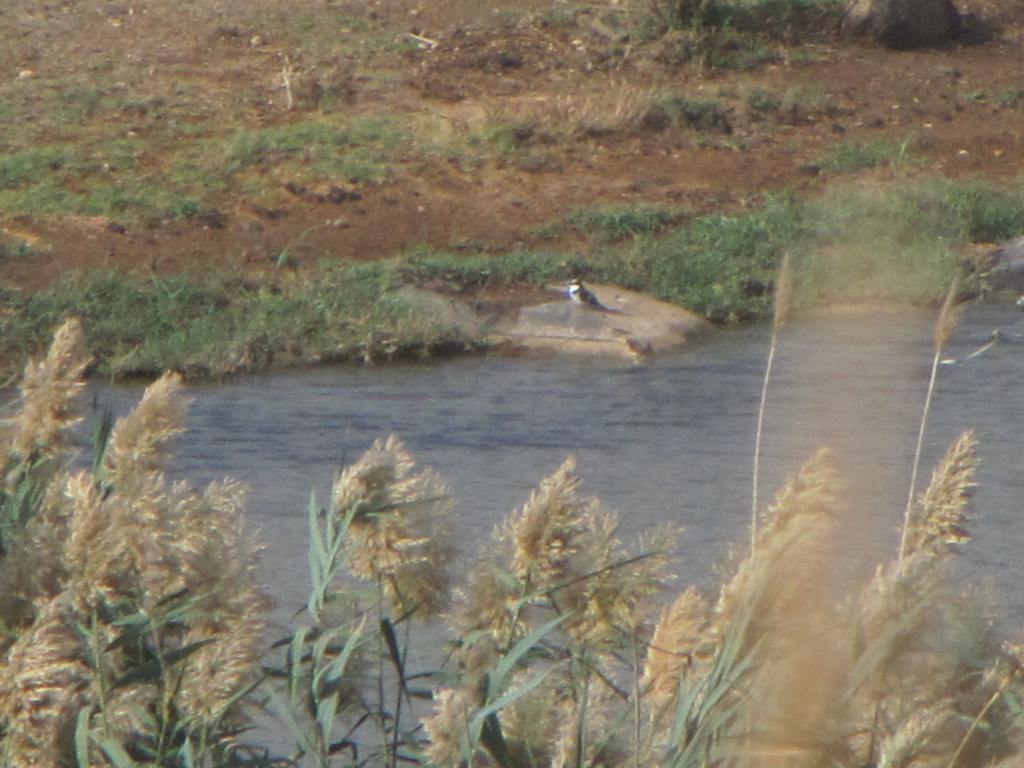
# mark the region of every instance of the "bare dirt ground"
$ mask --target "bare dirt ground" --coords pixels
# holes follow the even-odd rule
[[[162,2],[155,0],[16,0],[0,13],[0,48],[6,51],[0,75],[8,81],[60,78],[74,72],[130,78],[133,89],[168,98],[180,80],[207,95],[210,131],[217,125],[219,99],[232,100],[252,128],[294,122],[296,111],[287,109],[281,75],[284,60],[328,68],[345,79],[345,109],[360,116],[388,112],[409,115],[422,132],[455,140],[499,119],[586,123],[590,112],[596,128],[551,139],[543,131],[522,137],[523,153],[471,164],[413,148],[396,153],[386,181],[354,185],[338,180],[345,194],[281,183],[271,206],[242,189],[217,191],[217,215],[156,224],[77,216],[0,216],[4,237],[39,246],[31,259],[0,258],[0,281],[28,289],[43,287],[69,271],[106,267],[168,271],[225,267],[263,269],[290,245],[342,258],[373,259],[390,257],[416,245],[499,253],[529,246],[586,250],[590,241],[576,231],[540,237],[538,230],[581,206],[655,204],[694,214],[742,209],[768,190],[813,194],[837,177],[820,166],[823,153],[840,143],[889,139],[907,143],[913,162],[899,169],[902,175],[933,173],[956,179],[1017,177],[1024,167],[1024,109],[995,95],[1024,88],[1024,2],[1005,0],[960,5],[984,24],[984,34],[941,50],[900,52],[835,38],[825,18],[822,29],[796,47],[770,40],[768,58],[748,72],[666,64],[666,40],[635,46],[609,35],[601,22],[604,4],[576,11],[571,23],[551,24],[550,14],[570,5],[529,0],[510,5],[464,0],[288,3]],[[278,13],[365,18],[404,47],[392,56],[306,54]],[[668,86],[716,98],[729,107],[730,132],[647,129],[629,110],[654,90]],[[742,99],[751,88],[806,95],[763,119]],[[157,128],[143,110],[121,114],[126,135],[139,136]],[[882,168],[865,172],[883,178],[894,169]]]

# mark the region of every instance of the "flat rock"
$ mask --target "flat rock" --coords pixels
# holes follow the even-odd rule
[[[647,295],[616,286],[587,283],[587,287],[609,311],[604,311],[577,304],[565,298],[546,300],[527,306],[510,307],[507,311],[479,313],[467,302],[419,289],[405,287],[400,294],[404,299],[435,315],[437,321],[473,336],[484,335],[491,344],[525,352],[583,355],[612,355],[640,359],[681,348],[694,338],[710,331],[714,326],[694,313]],[[552,287],[550,296],[557,295],[558,289]]]

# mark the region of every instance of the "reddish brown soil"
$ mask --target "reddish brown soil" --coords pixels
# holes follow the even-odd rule
[[[225,266],[249,270],[267,267],[290,242],[294,251],[361,259],[387,258],[418,244],[498,253],[525,246],[585,249],[588,242],[577,234],[564,234],[556,241],[538,239],[535,231],[579,206],[659,204],[694,213],[734,211],[755,202],[763,191],[793,190],[810,195],[836,178],[816,167],[825,149],[841,142],[889,138],[909,142],[915,162],[899,169],[901,175],[936,173],[953,178],[1018,176],[1024,166],[1024,108],[998,105],[992,94],[1022,86],[1024,4],[1009,0],[967,7],[989,30],[982,38],[939,50],[898,52],[822,34],[801,48],[772,41],[775,59],[748,73],[662,66],[653,43],[616,60],[601,55],[610,45],[583,23],[561,27],[539,24],[502,28],[477,0],[432,0],[421,7],[393,1],[349,5],[392,27],[436,40],[437,48],[391,57],[385,69],[354,62],[352,110],[364,115],[391,109],[449,124],[455,133],[491,113],[515,117],[519,105],[548,103],[588,89],[676,87],[733,101],[731,135],[675,130],[659,132],[633,127],[586,136],[530,139],[539,161],[489,160],[473,166],[411,149],[396,158],[389,181],[355,186],[359,198],[331,203],[315,190],[297,194],[282,188],[272,207],[233,191],[219,199],[220,217],[151,225],[78,218],[50,220],[0,218],[8,236],[46,244],[32,259],[0,258],[0,280],[29,288],[46,285],[66,271],[106,267],[174,270]],[[264,126],[293,119],[271,86],[281,65],[272,28],[233,27],[230,7],[219,16],[181,3],[24,0],[0,15],[0,46],[7,44],[7,79],[29,69],[31,76],[56,77],[77,63],[116,50],[160,89],[161,65],[215,93],[245,93],[251,100],[250,124]],[[754,85],[778,92],[801,86],[822,96],[820,108],[800,107],[776,113],[767,124],[748,113],[737,94]],[[875,170],[870,175],[892,175],[892,169]],[[133,129],[146,131],[145,118]]]

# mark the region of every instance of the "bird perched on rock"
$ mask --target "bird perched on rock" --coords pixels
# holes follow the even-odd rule
[[[571,301],[599,311],[613,311],[604,306],[591,291],[587,289],[580,279],[577,278],[568,283],[567,290],[568,295]]]

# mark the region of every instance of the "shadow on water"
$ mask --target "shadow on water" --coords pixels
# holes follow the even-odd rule
[[[466,567],[498,521],[525,501],[533,488],[571,453],[578,456],[584,491],[620,513],[624,538],[668,518],[687,527],[677,572],[685,583],[707,584],[731,545],[744,546],[748,532],[754,431],[770,328],[758,327],[723,331],[709,343],[641,368],[613,361],[485,358],[374,368],[331,368],[256,376],[225,384],[192,386],[189,429],[174,453],[172,473],[201,484],[230,475],[250,485],[249,514],[267,544],[266,566],[272,592],[287,612],[304,604],[308,580],[305,512],[311,490],[325,502],[333,475],[344,461],[354,461],[373,439],[397,432],[420,462],[441,472],[458,501],[458,527]],[[783,333],[769,401],[761,497],[768,502],[783,480],[822,445],[831,446],[850,491],[842,530],[845,558],[857,569],[868,569],[895,552],[932,352],[933,312],[902,312],[898,314],[827,315],[793,322]],[[1001,590],[1010,622],[1024,624],[1020,584],[1024,568],[1018,557],[1017,489],[1021,488],[1021,436],[1017,406],[1024,394],[1019,374],[1024,347],[1024,319],[1010,306],[979,306],[968,314],[949,349],[950,357],[963,358],[999,326],[1009,341],[965,363],[943,366],[929,428],[922,483],[950,442],[967,427],[979,433],[982,463],[974,513],[976,540],[967,546],[965,577],[992,579]],[[123,412],[138,399],[138,387],[100,387],[96,397]]]

